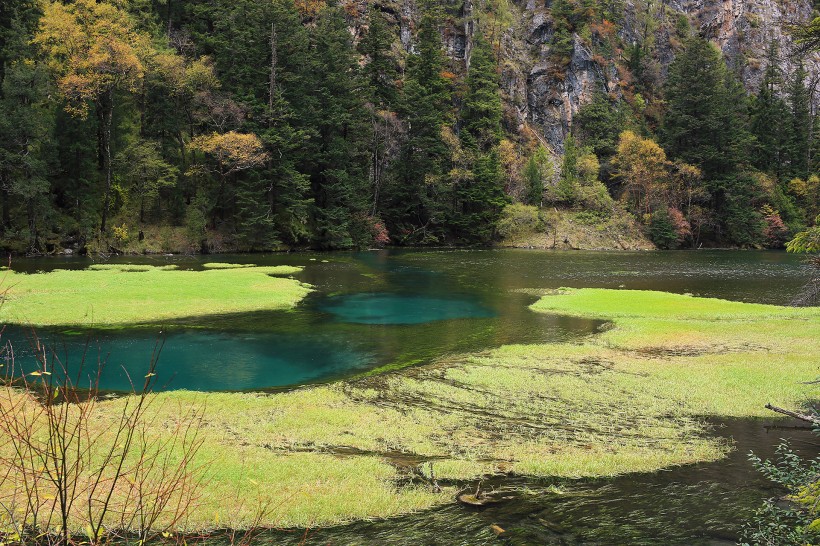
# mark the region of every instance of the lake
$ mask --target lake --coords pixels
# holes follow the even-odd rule
[[[296,278],[314,286],[316,291],[292,311],[189,318],[162,325],[139,325],[115,331],[50,329],[41,332],[69,362],[77,362],[90,338],[89,359],[107,359],[102,387],[115,391],[129,389],[128,377],[141,377],[157,340],[165,340],[158,372],[163,388],[205,390],[274,390],[428,362],[447,354],[478,351],[506,344],[573,340],[596,333],[604,322],[533,313],[526,308],[543,291],[565,286],[660,290],[751,302],[786,304],[809,277],[809,268],[800,257],[780,252],[702,251],[680,252],[553,252],[518,250],[385,250],[368,252],[189,257],[113,258],[112,263],[176,264],[180,268],[200,269],[205,262],[219,261],[265,265],[297,265],[305,268]],[[771,457],[780,437],[791,438],[796,447],[809,455],[817,453],[813,435],[795,423],[778,420],[716,420],[714,433],[733,439],[736,449],[722,461],[603,480],[557,481],[494,476],[484,486],[503,488],[515,499],[480,511],[454,504],[384,521],[362,522],[315,531],[308,543],[335,544],[498,544],[490,524],[506,528],[509,544],[733,544],[740,524],[763,499],[779,494],[747,462],[748,451]],[[86,267],[93,262],[84,258],[16,259],[12,268],[27,271]],[[259,544],[301,543],[301,532],[271,532],[258,539]],[[18,328],[5,332],[17,348],[18,358],[25,359],[26,331]]]
[[[745,301],[786,304],[808,277],[808,268],[799,257],[781,252],[707,251],[680,252],[553,252],[518,250],[384,250],[357,253],[140,257],[113,258],[110,263],[174,264],[183,269],[201,269],[203,263],[217,261],[266,265],[297,265],[305,268],[296,278],[315,287],[315,292],[293,310],[189,318],[159,325],[150,324],[109,331],[43,329],[38,333],[70,367],[77,367],[85,355],[87,369],[104,362],[100,388],[115,391],[131,390],[131,378],[143,378],[156,342],[164,342],[157,370],[159,388],[222,391],[273,389],[337,379],[371,371],[428,362],[442,355],[477,351],[506,344],[564,341],[595,333],[601,321],[538,314],[527,310],[540,291],[562,287],[596,287],[658,290]],[[58,268],[82,268],[95,263],[86,258],[15,259],[11,268],[22,271],[46,271]],[[4,333],[14,344],[19,364],[27,361],[30,331],[12,327]]]

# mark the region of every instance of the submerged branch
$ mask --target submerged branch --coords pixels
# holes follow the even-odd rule
[[[817,425],[820,425],[820,417],[815,416],[811,415],[798,413],[793,411],[777,407],[767,403],[765,406],[765,408],[773,411],[779,413],[804,421]]]

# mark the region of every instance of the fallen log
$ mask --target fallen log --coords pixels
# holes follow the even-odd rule
[[[766,403],[765,408],[775,412],[779,413],[807,422],[817,425],[820,425],[820,416],[816,416],[805,414],[800,413],[785,409]]]

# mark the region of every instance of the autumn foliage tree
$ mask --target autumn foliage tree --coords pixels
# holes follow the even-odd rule
[[[57,86],[66,102],[65,109],[73,115],[86,118],[92,104],[97,114],[99,129],[99,157],[105,180],[103,207],[101,213],[100,232],[105,233],[112,186],[112,127],[116,91],[135,91],[145,72],[143,60],[151,50],[149,37],[136,29],[128,13],[113,4],[91,0],[77,0],[73,3],[51,2],[46,4],[40,26],[34,40],[43,50],[50,66],[57,75]]]
[[[189,148],[194,151],[198,151],[207,155],[213,160],[210,166],[204,164],[192,170],[204,169],[217,175],[219,179],[219,186],[216,201],[216,207],[224,207],[225,193],[228,179],[239,172],[261,166],[269,159],[269,155],[264,151],[262,141],[255,134],[244,134],[232,131],[223,134],[215,133],[195,137],[189,144]]]
[[[616,175],[621,181],[624,191],[624,195],[635,212],[645,214],[651,214],[661,200],[668,178],[668,168],[669,164],[665,152],[658,144],[651,140],[642,138],[631,131],[623,131],[618,142],[617,152],[612,161]]]

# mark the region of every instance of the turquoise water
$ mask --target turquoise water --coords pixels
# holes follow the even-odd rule
[[[493,311],[473,301],[466,299],[451,299],[427,297],[422,295],[378,293],[374,294],[367,293],[328,298],[321,304],[320,309],[334,316],[337,321],[357,324],[396,325],[422,324],[438,321],[458,319],[487,318],[495,316]]]
[[[603,322],[533,313],[527,308],[543,290],[566,286],[654,289],[749,301],[785,304],[808,276],[808,269],[798,257],[778,252],[559,252],[508,250],[391,250],[355,253],[251,255],[208,257],[132,257],[110,260],[115,263],[174,264],[181,268],[201,269],[204,262],[217,261],[266,265],[288,264],[305,268],[297,277],[317,290],[291,311],[265,312],[194,317],[156,325],[138,325],[117,331],[49,329],[38,332],[64,364],[76,371],[85,356],[85,370],[95,370],[102,362],[101,389],[117,391],[130,390],[131,382],[142,383],[156,341],[165,341],[157,367],[157,388],[220,391],[274,389],[335,379],[375,370],[423,363],[448,354],[482,350],[504,344],[565,341],[594,333]],[[94,262],[85,258],[15,259],[12,268],[25,271],[88,267]],[[32,369],[30,332],[9,327],[2,335],[14,345],[17,366]]]
[[[374,363],[372,355],[335,340],[310,335],[294,336],[270,333],[182,331],[156,335],[142,330],[133,333],[117,334],[95,333],[68,337],[53,332],[42,337],[48,347],[52,347],[59,361],[50,368],[60,370],[64,367],[74,373],[82,367],[86,372],[79,381],[72,372],[71,379],[77,386],[84,388],[100,371],[99,388],[112,391],[128,391],[141,388],[155,348],[159,348],[155,384],[155,390],[184,389],[206,391],[238,391],[307,383],[330,377],[337,377],[369,369]],[[28,372],[36,369],[29,341],[10,329],[4,338],[14,344],[17,363],[23,362]]]

